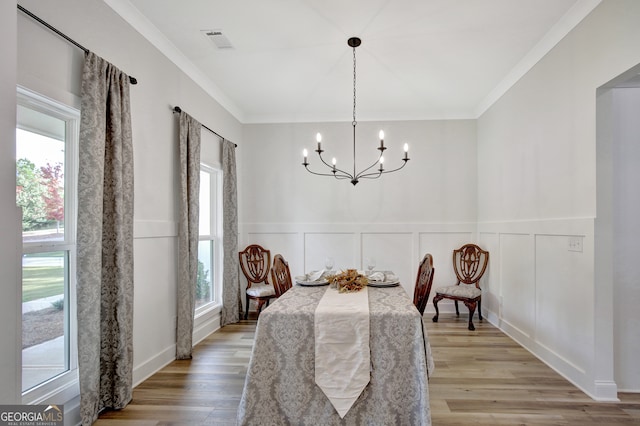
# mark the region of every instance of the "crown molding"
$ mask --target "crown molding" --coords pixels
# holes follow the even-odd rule
[[[602,0],[578,0],[551,29],[500,82],[481,102],[477,107],[475,113],[475,118],[479,118],[545,56],[570,32],[588,15],[600,4]]]
[[[244,115],[238,106],[225,94],[223,90],[208,77],[197,67],[171,42],[162,34],[158,28],[154,25],[134,6],[127,0],[102,0],[128,23],[163,54],[181,70],[239,121],[243,123]]]

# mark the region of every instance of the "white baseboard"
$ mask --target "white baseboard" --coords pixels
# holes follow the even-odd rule
[[[137,386],[165,366],[175,360],[176,352],[176,345],[174,344],[148,359],[133,369],[133,387]]]
[[[80,404],[80,397],[78,396],[70,401],[65,402],[64,407],[64,424],[67,426],[72,425],[77,426],[81,425]]]
[[[593,390],[589,389],[589,385],[584,385],[580,382],[580,378],[585,378],[585,371],[576,366],[564,359],[559,355],[548,348],[544,347],[525,334],[521,334],[517,329],[504,322],[495,312],[486,312],[485,317],[489,322],[515,341],[537,358],[553,370],[571,383],[595,401],[619,401],[617,397],[617,387],[614,381],[594,381],[593,386]]]
[[[605,401],[618,402],[619,400],[617,396],[618,391],[616,383],[612,381],[600,381],[596,380],[594,383],[595,395],[591,396],[594,400],[599,401]]]
[[[212,316],[204,321],[194,328],[193,337],[193,343],[194,347],[198,342],[199,343],[212,333],[220,329],[220,312],[218,311]]]

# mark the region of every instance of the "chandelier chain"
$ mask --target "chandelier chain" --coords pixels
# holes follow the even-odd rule
[[[356,49],[357,48],[353,47],[353,120],[352,125],[354,126],[357,124],[356,119]]]

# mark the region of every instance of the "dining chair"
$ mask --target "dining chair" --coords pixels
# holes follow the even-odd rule
[[[292,287],[292,281],[289,267],[288,263],[281,254],[275,254],[273,265],[271,269],[272,280],[273,286],[275,290],[275,297],[279,297]]]
[[[421,315],[423,315],[426,307],[431,290],[434,275],[433,258],[431,254],[427,252],[420,263],[416,279],[413,302]]]
[[[268,282],[268,277],[270,270],[271,255],[270,251],[257,244],[248,245],[243,251],[239,251],[239,260],[242,271],[247,280],[245,313],[244,320],[248,319],[249,306],[250,300],[255,300],[257,305],[257,315],[259,315],[264,304],[268,306],[270,299],[275,298],[275,287]]]
[[[435,289],[436,293],[433,299],[436,314],[433,318],[433,322],[438,322],[439,313],[438,306],[438,302],[444,298],[453,300],[455,305],[456,315],[459,316],[458,301],[462,302],[467,306],[469,313],[468,329],[472,331],[475,329],[472,319],[477,305],[479,320],[482,321],[481,304],[481,299],[482,293],[479,282],[486,270],[489,258],[489,252],[482,249],[478,246],[474,244],[465,244],[461,248],[453,250],[453,266],[457,279],[457,283],[453,285],[444,287],[439,287]]]

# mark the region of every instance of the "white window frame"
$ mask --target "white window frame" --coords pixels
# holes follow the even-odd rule
[[[65,224],[64,241],[44,242],[38,242],[23,244],[23,254],[40,252],[67,251],[67,274],[66,278],[68,287],[65,299],[65,309],[68,315],[67,325],[64,329],[69,341],[68,351],[69,369],[58,375],[22,393],[22,404],[36,404],[48,401],[68,401],[79,395],[77,343],[76,277],[76,253],[77,185],[78,155],[80,111],[20,86],[17,86],[17,104],[57,118],[66,122],[65,137]],[[21,334],[22,323],[20,320],[20,329]],[[16,128],[21,128],[18,122]]]
[[[214,297],[212,301],[199,307],[195,311],[195,319],[208,317],[208,314],[219,312],[222,306],[223,252],[222,229],[222,216],[223,212],[222,203],[222,184],[223,174],[221,168],[207,164],[201,163],[200,170],[216,177],[215,183],[210,185],[211,215],[211,222],[209,226],[211,234],[205,235],[199,234],[199,241],[213,241],[213,257],[211,260],[213,266],[212,283],[212,289]]]

